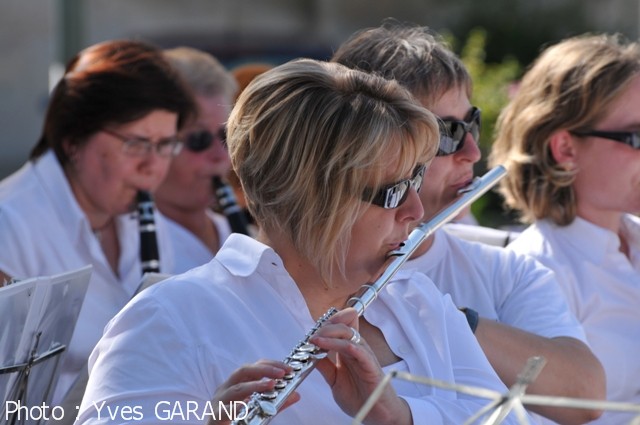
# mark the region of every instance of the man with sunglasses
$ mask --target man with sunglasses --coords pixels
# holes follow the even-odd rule
[[[170,241],[167,245],[171,252],[162,254],[170,256],[174,264],[171,273],[180,273],[208,262],[219,249],[231,232],[230,224],[224,215],[214,212],[211,208],[215,201],[212,179],[216,176],[224,179],[231,167],[229,156],[226,147],[226,135],[225,126],[238,86],[233,77],[216,58],[205,52],[193,48],[179,47],[164,51],[164,56],[179,73],[193,93],[198,106],[198,114],[179,135],[183,144],[181,152],[174,158],[164,181],[154,194],[156,205],[161,214],[158,225],[165,227]]]
[[[509,386],[515,383],[528,358],[542,355],[547,363],[535,381],[528,386],[527,393],[595,399],[603,399],[605,391],[603,368],[587,346],[584,331],[569,309],[552,272],[535,261],[494,246],[466,241],[440,229],[424,242],[404,268],[422,272],[431,278],[442,292],[448,293],[465,314],[488,359],[503,381]],[[425,213],[422,220],[427,220],[459,196],[459,191],[469,185],[473,178],[473,166],[482,156],[477,144],[480,130],[480,110],[470,104],[471,79],[462,62],[427,28],[387,21],[382,26],[357,32],[336,51],[331,61],[396,79],[440,119],[441,140],[437,157],[428,165],[420,195]],[[530,406],[540,423],[584,423],[597,417],[602,413],[595,409],[573,409]]]

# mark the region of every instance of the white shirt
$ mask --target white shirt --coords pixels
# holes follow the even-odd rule
[[[283,360],[315,323],[297,286],[283,266],[282,260],[272,249],[245,235],[232,234],[213,260],[205,265],[159,283],[140,294],[111,321],[90,359],[90,379],[80,411],[79,424],[110,423],[103,410],[100,420],[95,406],[109,406],[113,412],[117,406],[139,406],[140,415],[134,422],[138,424],[160,423],[155,410],[159,402],[203,405],[212,399],[217,387],[239,366],[265,358]],[[382,331],[391,349],[406,362],[406,367],[412,374],[503,391],[504,387],[484,356],[465,319],[447,297],[443,297],[424,275],[410,272],[385,287],[364,314],[366,319]],[[459,425],[485,405],[487,401],[446,390],[415,384],[403,384],[396,387],[409,404],[415,420],[421,423]],[[351,424],[350,420],[334,402],[330,389],[318,371],[313,371],[299,387],[302,399],[276,416],[273,424]],[[204,423],[203,419],[191,417],[186,423]]]
[[[444,225],[442,228],[449,233],[459,238],[471,241],[481,242],[487,244],[497,246],[504,247],[517,238],[519,231],[499,229],[464,223],[458,222],[451,222]]]
[[[571,312],[552,272],[534,260],[525,256],[517,255],[502,248],[461,239],[441,229],[435,232],[433,243],[427,252],[419,257],[408,261],[404,267],[408,269],[415,269],[427,275],[443,293],[450,294],[453,301],[458,307],[469,307],[477,311],[482,317],[494,320],[549,338],[561,336],[572,337],[586,342],[585,334],[580,324]]]
[[[157,221],[163,221],[169,242],[163,254],[170,256],[173,262],[173,269],[165,272],[175,274],[182,273],[193,268],[204,264],[210,261],[214,254],[211,251],[199,238],[190,231],[178,223],[161,214],[156,209]],[[214,224],[217,231],[219,242],[218,250],[220,248],[231,233],[231,229],[227,218],[223,215],[207,210],[207,215]]]
[[[579,218],[575,219],[569,226],[559,227],[546,220],[541,220],[527,229],[509,248],[517,252],[530,254],[557,273],[560,284],[567,297],[570,307],[584,327],[590,346],[603,365],[607,378],[607,400],[640,403],[640,315],[639,311],[640,301],[640,219],[627,214],[622,221],[622,229],[629,243],[631,261],[619,251],[620,242],[618,236],[612,232]],[[628,424],[633,415],[620,413],[605,412],[601,418],[589,424]]]
[[[128,214],[118,217],[116,223],[121,252],[118,264],[118,277],[114,274],[95,235],[92,231],[88,220],[78,204],[60,165],[53,152],[49,151],[35,162],[28,162],[20,169],[0,183],[0,244],[3,248],[0,257],[0,270],[15,278],[25,278],[55,274],[79,268],[89,264],[93,265],[92,275],[76,326],[69,346],[64,355],[60,376],[53,399],[54,404],[60,402],[73,382],[87,364],[88,356],[101,335],[105,325],[130,298],[139,284],[141,276],[141,267],[139,259],[139,235],[137,217]],[[161,266],[170,269],[171,265]]]

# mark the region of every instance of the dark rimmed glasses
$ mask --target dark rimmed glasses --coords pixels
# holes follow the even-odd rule
[[[182,148],[182,143],[177,136],[162,138],[155,143],[149,139],[141,137],[123,135],[111,129],[104,128],[101,131],[114,137],[123,142],[123,152],[132,156],[146,156],[154,150],[159,156],[167,158],[175,156],[179,154]]]
[[[219,140],[222,146],[226,148],[226,127],[222,127],[215,133],[205,129],[193,131],[184,135],[184,144],[187,149],[192,152],[201,152],[209,148],[213,143],[216,138]]]
[[[436,156],[444,156],[451,155],[461,150],[464,146],[466,136],[469,132],[477,144],[479,141],[481,122],[481,111],[476,107],[472,107],[468,115],[468,120],[463,121],[452,119],[443,119],[439,120],[439,124],[440,138],[438,151]]]
[[[418,193],[422,185],[426,167],[424,164],[417,166],[411,178],[387,185],[377,190],[372,200],[373,189],[367,188],[363,195],[363,199],[368,201],[371,198],[371,203],[380,207],[387,209],[393,209],[402,205],[408,197],[409,193],[411,187],[415,188]]]
[[[586,131],[571,131],[570,133],[576,136],[581,137],[596,137],[603,138],[611,140],[622,143],[631,147],[634,149],[640,149],[640,131],[633,132],[611,131],[588,130]]]

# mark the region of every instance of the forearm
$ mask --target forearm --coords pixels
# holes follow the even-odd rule
[[[515,383],[528,358],[539,355],[546,359],[546,363],[537,379],[528,386],[527,392],[532,394],[601,400],[605,398],[605,376],[602,366],[585,344],[573,338],[564,337],[546,338],[489,320],[481,318],[476,332],[476,336],[488,359],[504,383],[509,387]],[[600,415],[602,411],[581,409],[552,408],[541,406],[530,406],[532,410],[562,424],[580,424],[594,419]]]

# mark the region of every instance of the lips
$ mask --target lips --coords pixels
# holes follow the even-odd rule
[[[473,182],[473,174],[468,175],[470,176],[464,176],[466,177],[457,181],[459,182],[455,184],[454,183],[453,188],[457,191],[466,187]]]

